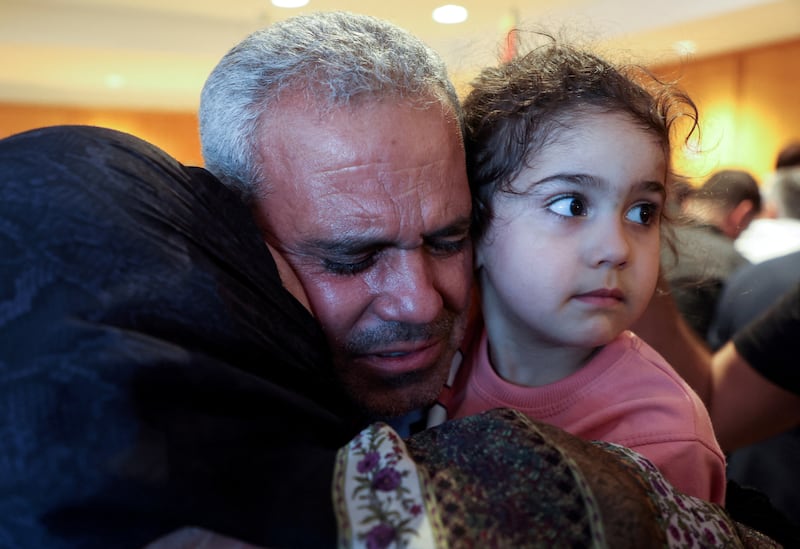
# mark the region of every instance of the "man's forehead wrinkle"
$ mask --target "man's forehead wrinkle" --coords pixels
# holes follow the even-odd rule
[[[305,240],[307,246],[322,251],[354,252],[365,249],[398,246],[404,248],[421,246],[426,238],[437,232],[447,229],[451,211],[454,218],[451,223],[458,224],[464,216],[459,212],[454,212],[451,203],[442,204],[438,201],[432,201],[427,197],[424,184],[404,185],[399,195],[396,190],[398,185],[382,178],[378,192],[365,195],[355,192],[344,192],[331,190],[324,195],[329,206],[322,206],[321,216],[335,209],[336,215],[326,216],[327,229],[324,234],[310,235]],[[445,212],[445,216],[427,217],[425,210],[428,206],[439,212]],[[413,228],[413,233],[406,230]]]
[[[386,240],[387,238],[385,233],[386,225],[379,215],[371,214],[368,211],[363,210],[359,211],[349,211],[347,216],[337,216],[331,220],[331,224],[330,239],[343,242],[345,241],[365,243],[378,240]]]
[[[390,160],[378,160],[372,159],[366,162],[360,162],[355,158],[342,158],[341,151],[337,151],[339,165],[325,168],[321,166],[318,169],[318,173],[322,175],[338,176],[355,174],[362,170],[368,170],[374,172],[375,179],[388,179],[390,182],[395,175],[402,175],[403,179],[409,178],[414,179],[418,177],[423,181],[426,179],[425,174],[440,167],[444,160],[437,159],[422,165],[408,166],[398,166]]]
[[[355,173],[358,167],[327,170],[326,174],[336,174],[338,180],[343,182],[336,185],[320,185],[321,198],[336,202],[343,202],[353,210],[347,210],[347,216],[338,216],[345,224],[349,215],[360,215],[366,220],[374,216],[377,222],[385,223],[387,217],[407,221],[409,216],[419,216],[424,206],[426,195],[430,193],[428,181],[419,177],[420,168],[387,171],[381,171],[365,180],[362,173],[350,181],[340,176],[349,172]],[[340,210],[343,204],[338,204]]]

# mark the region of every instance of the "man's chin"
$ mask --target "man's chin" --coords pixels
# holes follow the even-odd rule
[[[372,419],[376,421],[388,421],[408,414],[413,411],[426,408],[435,402],[438,392],[430,395],[420,395],[418,392],[411,396],[402,394],[392,395],[382,402],[366,402],[362,404],[364,412]]]
[[[375,420],[385,420],[402,416],[419,409],[427,407],[434,403],[446,381],[447,369],[442,372],[434,370],[425,372],[416,372],[412,375],[406,375],[389,383],[369,384],[360,379],[358,383],[350,384],[347,389],[353,401],[371,418]]]

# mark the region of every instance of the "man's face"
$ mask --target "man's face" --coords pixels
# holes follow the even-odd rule
[[[471,287],[471,245],[468,236],[471,203],[465,169],[465,158],[454,117],[437,106],[422,111],[398,102],[370,104],[340,109],[324,117],[288,99],[270,114],[270,131],[262,137],[260,152],[270,192],[258,199],[254,209],[267,241],[281,251],[298,276],[307,293],[312,312],[320,322],[333,351],[336,372],[351,397],[375,417],[397,416],[434,401],[446,380],[452,357],[462,338]]]

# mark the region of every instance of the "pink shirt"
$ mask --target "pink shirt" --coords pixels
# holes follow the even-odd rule
[[[466,354],[451,389],[447,389],[440,399],[447,409],[448,418],[456,418],[499,407],[514,408],[536,420],[557,426],[581,438],[611,442],[633,449],[653,462],[670,482],[682,492],[723,505],[726,483],[724,456],[716,440],[707,410],[698,396],[659,354],[632,332],[625,332],[603,348],[579,371],[557,382],[537,387],[519,386],[504,380],[495,373],[488,359],[486,334],[484,330],[480,338]]]

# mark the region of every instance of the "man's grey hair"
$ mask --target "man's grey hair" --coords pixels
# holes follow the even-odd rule
[[[800,219],[800,167],[790,167],[777,170],[771,191],[777,211],[777,216],[780,218]]]
[[[408,101],[422,107],[437,103],[453,112],[461,129],[464,125],[459,100],[440,56],[416,37],[391,23],[369,16],[343,12],[320,12],[290,18],[253,33],[228,52],[211,73],[202,90],[199,116],[202,151],[206,167],[226,184],[239,190],[246,199],[252,198],[259,187],[266,186],[256,154],[262,132],[281,130],[268,128],[265,114],[281,97],[283,91],[299,94],[321,111],[352,104],[357,100],[380,100],[386,98]]]

